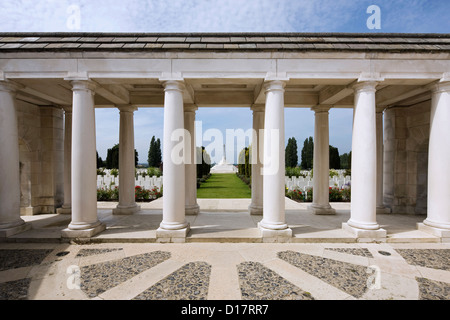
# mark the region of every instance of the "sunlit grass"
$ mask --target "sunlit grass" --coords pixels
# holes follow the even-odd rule
[[[234,174],[222,174],[216,173],[211,175],[211,177],[203,183],[201,185],[197,190],[197,197],[200,198],[251,198],[251,189],[241,180]]]

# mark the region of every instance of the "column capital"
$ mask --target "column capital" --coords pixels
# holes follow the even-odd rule
[[[384,106],[382,107],[376,107],[376,114],[383,114],[385,109],[387,108]]]
[[[194,112],[194,114],[197,109],[198,111],[198,107],[196,105],[192,104],[184,104],[184,112]]]
[[[311,110],[315,112],[316,113],[328,113],[331,108],[330,106],[325,106],[319,105],[317,106],[311,107]]]
[[[450,92],[450,80],[446,79],[441,79],[440,81],[432,83],[433,84],[428,85],[428,87],[431,91],[433,93],[439,93],[446,92]]]
[[[166,80],[162,82],[163,88],[164,86],[164,91],[178,91],[183,92],[185,88],[184,81],[176,80]]]
[[[0,91],[15,93],[18,90],[22,88],[24,88],[25,87],[21,84],[7,80],[0,80]]]
[[[264,112],[265,110],[265,105],[253,105],[249,108],[254,112]]]
[[[130,112],[132,113],[138,109],[136,106],[132,105],[117,105],[116,107],[118,108],[120,112]]]
[[[72,91],[90,91],[93,95],[95,92],[95,90],[97,86],[97,84],[91,80],[71,80],[70,82],[72,86]]]
[[[286,82],[282,80],[269,80],[264,83],[264,88],[266,93],[269,92],[275,91],[279,91],[284,92],[284,87],[285,89]]]
[[[359,81],[352,86],[352,87],[355,91],[356,92],[362,92],[360,91],[369,92],[376,92],[376,86],[377,86],[379,82],[374,80],[366,80],[362,81]]]
[[[61,106],[61,110],[62,108],[64,112],[67,113],[72,113],[72,106]]]

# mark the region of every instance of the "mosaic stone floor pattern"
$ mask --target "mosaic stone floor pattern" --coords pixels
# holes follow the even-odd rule
[[[388,274],[399,279],[414,279],[417,289],[417,300],[450,300],[450,272],[449,267],[450,245],[443,248],[396,248],[367,245],[367,247],[314,245],[270,245],[250,244],[233,247],[223,244],[218,251],[230,255],[230,272],[236,279],[229,279],[230,285],[237,284],[238,300],[302,300],[329,299],[314,287],[314,283],[328,291],[340,292],[347,299],[365,299],[371,274],[368,270],[372,264],[380,262],[381,276]],[[39,283],[40,293],[44,291],[46,280],[60,283],[61,289],[68,280],[67,268],[74,265],[79,267],[79,283],[82,295],[70,297],[71,291],[54,298],[83,299],[104,299],[103,294],[116,287],[123,286],[127,292],[126,281],[157,269],[163,273],[159,278],[125,299],[146,300],[205,300],[209,298],[210,286],[217,282],[217,275],[213,276],[213,272],[219,265],[213,259],[214,245],[206,245],[137,245],[77,245],[49,248],[42,244],[40,248],[4,248],[0,249],[0,300],[40,299],[35,283]],[[397,263],[402,267],[384,270],[384,263],[392,268],[390,261]],[[407,274],[410,267],[416,274]],[[388,294],[381,299],[391,299]],[[231,256],[235,256],[239,261],[235,262]]]

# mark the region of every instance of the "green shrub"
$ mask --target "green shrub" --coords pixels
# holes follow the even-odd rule
[[[117,177],[119,173],[119,170],[114,168],[115,169],[111,169],[110,173],[115,177]]]
[[[351,188],[349,187],[344,187],[342,190],[342,200],[346,202],[350,202],[351,200]]]
[[[339,176],[339,174],[336,170],[332,169],[330,169],[329,172],[329,177],[332,178],[335,176]]]
[[[332,202],[338,202],[342,201],[342,190],[337,187],[330,187],[329,190],[329,201]]]
[[[302,191],[297,189],[293,189],[295,190],[287,191],[287,196],[291,199],[295,201],[305,201],[304,196]]]
[[[289,177],[290,178],[294,177],[293,176],[297,177],[297,178],[301,176],[305,178],[306,176],[305,174],[301,173],[301,168],[299,167],[286,167],[285,170],[285,175]]]
[[[155,177],[160,177],[161,175],[161,170],[158,168],[154,167],[150,167],[148,168],[147,169],[147,173],[150,177],[157,176]]]

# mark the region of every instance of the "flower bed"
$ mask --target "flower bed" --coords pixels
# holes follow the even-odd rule
[[[329,202],[350,202],[351,196],[351,188],[347,186],[343,188],[333,187],[329,187]],[[285,193],[287,197],[295,201],[300,202],[312,202],[313,194],[313,188],[309,188],[305,191],[298,189],[290,190],[290,192],[287,188]]]
[[[160,191],[158,187],[150,189],[146,189],[140,186],[135,186],[135,201],[148,202],[152,201],[158,198],[162,197],[162,187]],[[97,201],[119,201],[119,189],[117,186],[113,188],[107,188],[103,187],[97,189]]]

